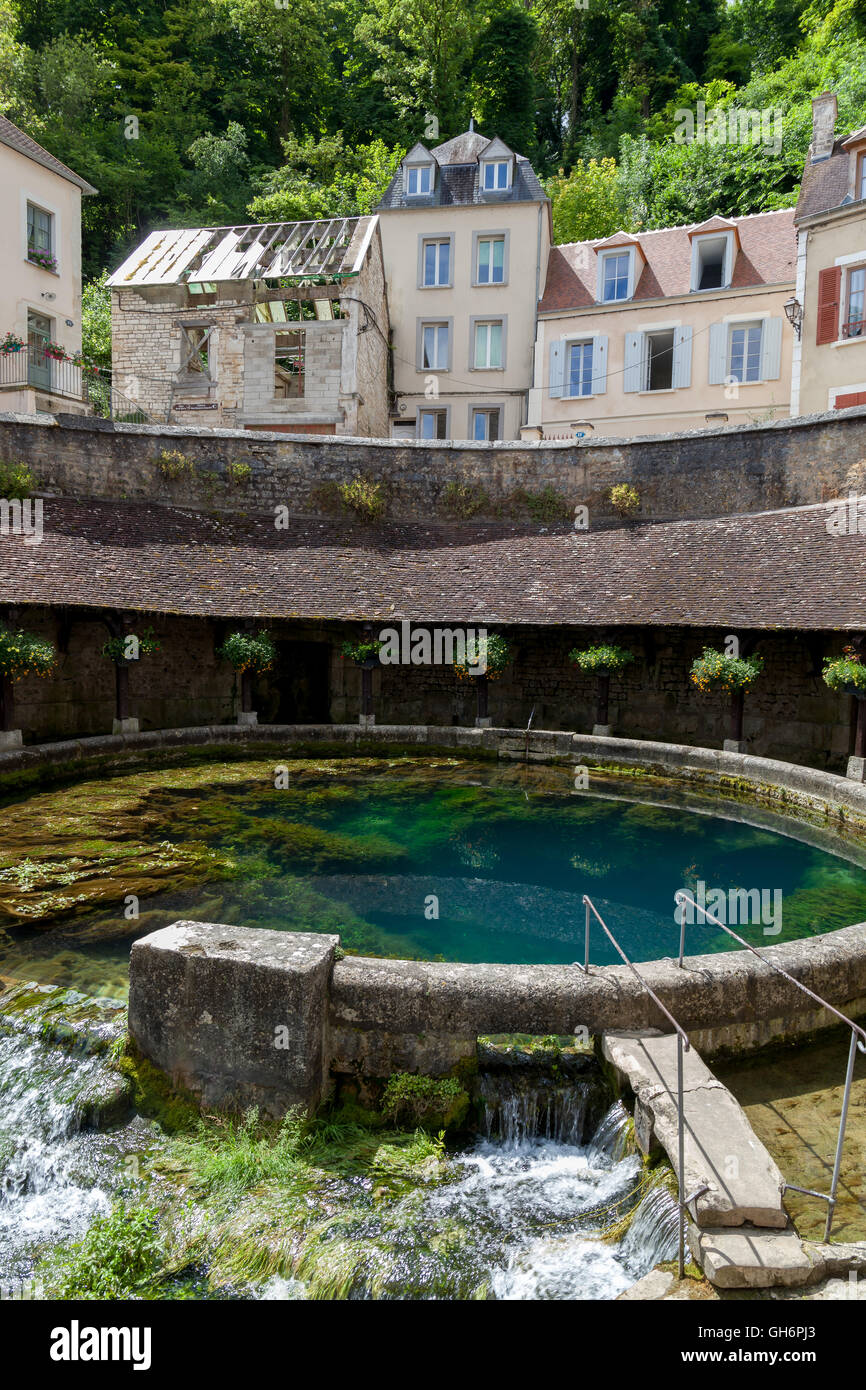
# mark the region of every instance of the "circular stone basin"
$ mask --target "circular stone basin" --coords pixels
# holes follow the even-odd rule
[[[630,956],[638,961],[678,954],[679,940],[674,894],[684,888],[706,898],[746,940],[757,947],[832,930],[866,919],[866,849],[820,825],[788,818],[745,801],[695,794],[655,776],[591,773],[588,788],[576,787],[574,770],[563,766],[476,763],[444,755],[281,760],[278,752],[266,759],[201,760],[200,752],[158,769],[140,767],[6,800],[0,862],[0,973],[68,985],[93,993],[123,994],[131,940],[182,917],[278,930],[339,932],[345,950],[369,954],[475,962],[568,963],[583,959],[586,893]],[[698,918],[685,934],[688,955],[736,948],[736,943]],[[619,959],[598,925],[593,927],[590,961],[611,964]]]

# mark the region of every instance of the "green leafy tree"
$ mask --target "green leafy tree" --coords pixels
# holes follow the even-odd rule
[[[621,229],[626,230],[619,175],[616,163],[613,159],[605,158],[600,160],[578,161],[569,174],[560,173],[546,182],[545,188],[551,198],[554,241],[558,244],[606,237]]]
[[[528,157],[534,156],[536,144],[535,119],[535,83],[532,65],[538,34],[536,22],[524,8],[512,8],[490,19],[477,39],[472,60],[472,102],[474,115],[483,133],[502,138],[512,149]]]
[[[308,135],[302,141],[292,135],[283,141],[284,164],[261,179],[259,190],[248,206],[248,214],[257,221],[299,220],[370,213],[379,202],[402,157],[402,149],[389,149],[379,140],[352,148],[348,148],[340,132],[318,139]]]
[[[100,275],[85,284],[82,293],[82,353],[85,359],[105,369],[111,368],[111,292],[106,283],[108,272],[104,270]]]

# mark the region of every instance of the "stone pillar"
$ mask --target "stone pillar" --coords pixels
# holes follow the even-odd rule
[[[129,1031],[139,1051],[178,1084],[196,1094],[204,1105],[238,1112],[256,1104],[264,1114],[279,1116],[296,1104],[311,1112],[326,1098],[329,1085],[327,1035],[330,982],[338,935],[279,932],[181,920],[134,942],[130,956]]]

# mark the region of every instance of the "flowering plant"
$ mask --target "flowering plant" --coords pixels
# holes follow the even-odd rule
[[[273,666],[277,655],[276,648],[269,634],[263,630],[256,633],[236,632],[229,635],[217,653],[219,658],[227,661],[239,672],[250,671],[256,673],[265,672]]]
[[[467,639],[465,653],[466,661],[462,663],[454,662],[454,668],[460,680],[471,679],[486,676],[488,680],[498,679],[502,674],[511,656],[510,648],[506,640],[498,634],[485,635]]]
[[[631,651],[616,645],[605,645],[601,644],[584,649],[573,648],[568,654],[568,658],[584,672],[604,675],[621,671],[636,659]]]
[[[866,667],[853,647],[845,646],[842,657],[834,658],[826,657],[822,675],[824,681],[830,689],[866,695]]]
[[[160,650],[160,645],[154,634],[153,629],[149,627],[139,636],[133,634],[111,637],[102,648],[102,655],[110,659],[117,665],[124,665],[137,658],[129,655],[131,641],[137,643],[137,649],[138,655],[149,655]]]
[[[56,257],[52,253],[33,246],[28,246],[28,261],[50,271],[56,271],[57,265]]]
[[[380,650],[384,644],[383,640],[374,638],[368,638],[357,642],[346,641],[341,644],[341,658],[351,660],[360,665],[378,658]]]
[[[56,659],[55,647],[49,642],[23,630],[13,630],[0,625],[0,674],[13,681],[29,675],[46,676],[50,674]]]
[[[6,354],[22,350],[25,346],[24,341],[11,332],[7,332],[2,340],[0,340],[0,353]]]
[[[703,692],[718,690],[733,692],[748,689],[763,669],[763,659],[759,656],[744,658],[735,657],[706,647],[701,656],[695,659],[690,670],[690,680]]]

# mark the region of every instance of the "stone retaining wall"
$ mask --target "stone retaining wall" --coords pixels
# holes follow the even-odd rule
[[[567,518],[577,504],[588,506],[591,525],[616,523],[605,494],[617,482],[632,482],[641,496],[640,516],[646,519],[714,517],[822,501],[850,490],[866,491],[866,408],[858,408],[756,425],[626,440],[492,444],[304,437],[259,432],[118,424],[89,417],[0,415],[0,459],[30,466],[43,488],[79,498],[157,501],[205,509],[266,512],[285,504],[294,515],[319,513],[322,484],[346,482],[361,474],[381,483],[388,499],[388,515],[400,519],[449,516],[444,493],[456,481],[484,491],[489,501],[473,519],[484,519],[521,489],[536,493],[550,487],[562,500]],[[191,461],[192,471],[170,482],[159,471],[158,456],[165,451],[179,451]],[[229,464],[249,464],[248,481],[231,482]]]

